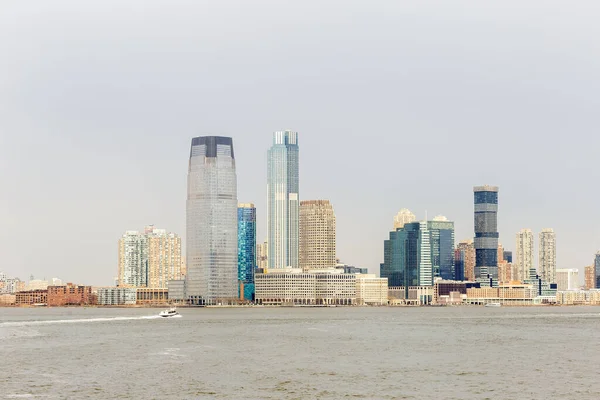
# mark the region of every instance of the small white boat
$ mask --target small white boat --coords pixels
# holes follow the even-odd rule
[[[501,303],[488,303],[484,305],[486,306],[484,307],[501,307]]]
[[[178,315],[180,315],[179,314],[174,306],[172,308],[162,311],[159,314],[160,317],[172,317]]]

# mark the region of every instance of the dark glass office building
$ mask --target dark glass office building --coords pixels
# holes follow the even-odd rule
[[[474,186],[474,232],[475,230],[474,244],[476,253],[475,274],[475,279],[490,277],[494,279],[498,279],[498,240],[499,236],[497,228],[498,194],[498,186]]]
[[[431,258],[430,233],[427,228],[427,223],[423,222],[406,223],[403,227],[389,233],[389,239],[384,241],[384,262],[380,267],[380,276],[388,279],[388,287],[429,285],[433,285],[433,278]]]
[[[504,251],[503,254],[503,258],[506,262],[511,263],[512,263],[512,251]]]
[[[438,216],[432,221],[427,222],[429,234],[430,234],[431,260],[434,278],[439,277],[446,280],[457,280],[458,278],[455,272],[454,237],[454,222],[449,221],[444,217]]]
[[[240,291],[243,287],[243,293],[240,293],[240,298],[243,294],[243,300],[253,300],[254,296],[254,273],[256,266],[256,209],[253,203],[238,204],[238,280],[240,284]]]

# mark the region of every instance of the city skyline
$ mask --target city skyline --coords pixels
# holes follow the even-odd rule
[[[449,7],[423,3],[375,5],[372,13],[355,3],[323,8],[316,4],[270,5],[270,14],[241,3],[239,14],[219,2],[208,8],[192,3],[185,9],[148,5],[143,16],[135,9],[103,2],[92,13],[85,4],[60,2],[41,9],[30,2],[10,2],[0,17],[1,46],[12,61],[1,66],[0,164],[5,192],[0,198],[0,218],[7,228],[0,235],[3,262],[0,268],[11,276],[60,276],[82,284],[109,285],[115,273],[115,242],[124,231],[153,224],[185,236],[186,159],[190,137],[221,134],[235,138],[240,200],[256,203],[258,238],[266,239],[266,153],[275,130],[288,127],[300,133],[302,142],[301,199],[327,198],[335,205],[338,229],[337,252],[341,259],[376,273],[391,218],[403,206],[418,214],[444,214],[455,223],[456,241],[473,237],[472,185],[490,183],[502,188],[498,231],[505,248],[514,251],[514,234],[526,226],[537,232],[550,225],[558,235],[557,268],[581,268],[591,264],[600,244],[600,215],[594,151],[598,146],[595,88],[600,81],[597,65],[598,12],[595,7],[547,5],[542,16],[535,3]],[[32,243],[24,238],[44,228],[53,232]],[[267,28],[285,19],[288,27],[275,35]],[[81,238],[68,258],[62,251],[72,246],[74,231]],[[578,210],[578,218],[559,218],[563,210]],[[559,20],[561,41],[543,32],[555,32]],[[156,38],[157,26],[164,27],[165,36]],[[383,10],[387,18],[374,17]],[[82,53],[81,42],[90,44]],[[25,18],[30,24],[14,23]]]

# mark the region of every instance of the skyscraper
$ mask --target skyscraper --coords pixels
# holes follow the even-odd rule
[[[488,275],[496,279],[498,278],[497,261],[498,240],[499,236],[497,228],[498,194],[498,187],[485,185],[474,187],[474,228],[475,234],[474,243],[476,255],[475,278],[487,278]]]
[[[406,223],[403,227],[389,233],[389,239],[384,241],[384,263],[380,265],[380,276],[388,279],[389,286],[402,286],[433,285],[433,271],[431,259],[432,254],[430,240],[431,237],[426,220],[421,222]]]
[[[254,292],[254,271],[257,265],[256,252],[256,209],[253,203],[243,203],[238,205],[238,279],[240,283],[240,288],[243,288],[243,294],[241,291],[239,296],[246,300],[252,300]]]
[[[336,222],[334,210],[329,200],[307,200],[300,202],[299,245],[299,267],[306,269],[331,268],[336,266]]]
[[[474,243],[472,239],[460,241],[457,246],[456,253],[455,268],[456,280],[462,280],[473,281],[475,280],[475,276],[474,272],[476,259]]]
[[[168,233],[163,229],[158,229],[151,225],[146,226],[143,233],[136,231],[127,231],[119,241],[119,258],[118,281],[119,286],[162,288],[167,288],[169,280],[181,278],[181,240],[179,236],[173,233]]]
[[[267,207],[268,231],[268,264],[270,268],[299,267],[299,157],[298,136],[297,132],[287,131],[274,132],[273,144],[268,153],[267,189],[268,195]]]
[[[411,223],[417,220],[414,214],[409,210],[405,208],[404,208],[399,211],[397,215],[394,216],[394,229],[398,229],[403,227],[406,223]]]
[[[188,190],[186,220],[187,238],[186,259],[187,263],[186,288],[186,297],[191,304],[202,304],[229,303],[238,299],[237,206],[237,183],[235,161],[232,139],[228,137],[208,136],[192,138],[188,175]]]
[[[137,231],[127,231],[119,240],[118,246],[119,248],[118,255],[119,259],[118,270],[118,286],[148,287],[148,257],[147,236]]]
[[[516,247],[517,259],[516,263],[517,279],[522,282],[531,278],[531,274],[535,271],[533,259],[534,249],[533,232],[529,229],[521,229],[516,236]]]
[[[454,237],[454,222],[448,221],[446,217],[440,215],[435,217],[432,221],[427,221],[427,226],[430,236],[431,258],[433,276],[449,280],[455,280],[462,279],[463,274],[461,270],[457,275],[455,270]]]
[[[543,281],[550,283],[556,283],[556,238],[553,229],[545,228],[539,234],[539,266],[538,271]]]

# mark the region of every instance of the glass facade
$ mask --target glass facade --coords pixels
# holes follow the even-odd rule
[[[199,305],[206,304],[230,303],[238,300],[238,255],[237,240],[238,236],[237,207],[237,180],[232,139],[228,137],[209,136],[192,138],[188,176],[188,191],[186,217],[187,244],[186,249],[187,268],[186,283],[186,297],[191,304]]]
[[[389,239],[384,242],[384,262],[380,267],[380,276],[388,279],[388,286],[404,286],[433,285],[432,253],[430,241],[431,235],[426,222],[406,223],[402,228],[396,230],[390,233]]]
[[[448,221],[428,221],[428,230],[430,233],[431,255],[431,260],[434,277],[440,277],[446,280],[454,280],[458,279],[455,272],[454,235],[454,222]]]
[[[256,209],[253,204],[240,204],[237,211],[238,225],[238,280],[243,283],[244,292],[242,297],[247,300],[252,300],[254,296],[254,273],[256,266]]]
[[[499,235],[497,230],[498,188],[493,186],[479,186],[474,188],[474,227],[475,235],[474,242],[476,255],[475,266],[475,278],[487,278],[489,274],[494,279],[498,279],[498,241]]]
[[[299,157],[298,136],[297,132],[283,131],[274,133],[273,144],[268,153],[267,189],[268,195],[267,203],[268,225],[268,264],[270,268],[299,267]]]

